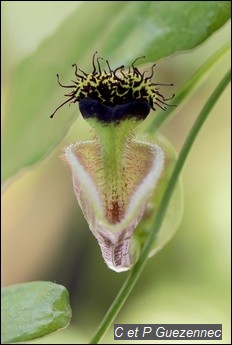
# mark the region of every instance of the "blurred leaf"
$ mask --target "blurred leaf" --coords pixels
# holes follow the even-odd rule
[[[44,336],[68,326],[71,316],[71,311],[69,303],[68,291],[63,286],[50,282],[32,282],[30,283],[26,283],[14,285],[10,287],[2,289],[2,343],[22,342]]]
[[[213,32],[221,27],[230,17],[230,1],[224,1],[163,1],[100,1],[92,2],[85,2],[71,15],[65,20],[55,33],[45,40],[34,53],[20,63],[13,76],[12,84],[7,96],[6,117],[2,141],[3,146],[2,155],[2,180],[4,181],[21,171],[24,167],[32,165],[48,155],[64,136],[75,119],[76,110],[75,105],[62,108],[53,121],[48,117],[63,100],[63,90],[56,85],[55,75],[59,72],[67,83],[73,76],[72,63],[77,62],[84,69],[91,71],[91,58],[95,50],[99,51],[101,55],[110,59],[112,67],[123,64],[127,65],[137,57],[145,54],[147,58],[142,61],[155,61],[178,51],[190,49],[196,46],[208,38]]]
[[[185,84],[179,89],[177,94],[175,95],[175,99],[170,101],[169,104],[178,104],[178,111],[180,110],[180,106],[183,106],[184,101],[186,102],[188,98],[198,85],[202,82],[209,71],[226,53],[230,51],[230,41],[224,46],[222,47],[212,55],[210,57],[194,74],[191,78],[189,78]],[[170,114],[174,112],[175,108],[171,107],[167,107],[169,108],[164,112],[159,111],[156,117],[151,121],[147,127],[147,132],[153,133],[158,130],[161,125],[169,118],[170,118]]]

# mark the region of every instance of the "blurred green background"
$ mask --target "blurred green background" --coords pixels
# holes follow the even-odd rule
[[[187,161],[182,174],[185,198],[185,209],[181,225],[172,241],[159,253],[149,261],[137,285],[116,320],[117,323],[223,323],[223,339],[220,343],[228,343],[230,339],[230,162],[230,92],[228,87],[214,109],[199,135]],[[73,141],[88,138],[90,129],[79,116],[60,146],[46,159],[32,168],[25,171],[12,183],[2,196],[2,285],[7,286],[17,283],[38,280],[48,280],[63,284],[69,290],[73,315],[72,323],[68,329],[38,341],[36,343],[79,343],[88,341],[110,305],[128,273],[118,274],[108,269],[104,263],[97,242],[91,234],[78,206],[72,187],[69,169],[61,158],[63,146]],[[45,37],[51,34],[63,20],[79,6],[80,2],[30,2],[2,1],[2,8],[3,108],[2,127],[4,132],[4,100],[10,84],[14,81],[14,69],[21,60],[36,49]],[[160,61],[156,71],[158,80],[173,81],[177,90],[211,54],[230,39],[230,24],[228,23],[205,43],[194,50],[176,55]],[[162,132],[173,144],[178,152],[181,148],[188,132],[202,107],[214,88],[227,70],[230,62],[228,54],[219,62],[210,75],[172,120],[162,128]],[[113,333],[112,328],[102,342],[113,342]],[[62,59],[62,46],[57,54],[57,59]],[[54,74],[54,89],[57,87]]]

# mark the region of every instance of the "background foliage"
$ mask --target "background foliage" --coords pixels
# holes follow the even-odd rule
[[[146,54],[146,63],[156,61],[174,51],[192,48],[200,43],[227,20],[229,2],[167,2],[133,2],[86,2],[79,7],[79,2],[39,3],[2,2],[4,39],[3,46],[4,69],[3,80],[3,169],[2,178],[6,180],[52,152],[46,160],[21,174],[10,186],[3,195],[3,286],[31,280],[54,280],[66,286],[71,294],[71,304],[74,312],[73,325],[66,331],[42,341],[49,343],[87,341],[99,322],[125,278],[126,272],[119,275],[108,270],[103,262],[99,249],[80,212],[73,194],[69,172],[59,157],[64,143],[87,138],[89,134],[87,125],[79,118],[67,132],[77,115],[76,107],[64,108],[52,121],[48,117],[62,99],[63,90],[56,85],[55,76],[58,71],[66,83],[72,76],[71,63],[76,62],[87,71],[91,71],[91,56],[96,49],[115,66],[129,63],[137,57]],[[194,147],[183,173],[186,203],[184,218],[181,227],[175,237],[163,251],[150,261],[133,294],[117,319],[121,323],[184,323],[223,323],[225,338],[229,336],[229,263],[229,187],[229,90],[220,99]],[[189,78],[208,57],[229,39],[229,24],[195,50],[169,57],[159,62],[156,71],[157,81],[174,82],[176,90]],[[207,98],[220,78],[228,68],[229,60],[227,55],[217,66],[211,75],[188,102],[161,131],[179,150],[189,129]],[[172,16],[168,16],[162,3],[166,3]],[[104,340],[112,342],[112,331]],[[181,25],[188,25],[188,31],[181,30]],[[62,144],[54,149],[66,133]],[[93,19],[86,24],[86,16]]]

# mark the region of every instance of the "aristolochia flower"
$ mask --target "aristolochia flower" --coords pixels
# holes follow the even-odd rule
[[[76,80],[73,85],[66,86],[74,89],[66,96],[70,97],[50,116],[53,117],[56,111],[67,102],[79,102],[79,108],[82,115],[96,132],[95,137],[89,141],[75,143],[65,148],[65,158],[71,167],[74,191],[80,206],[92,232],[100,245],[103,257],[108,267],[118,272],[128,270],[137,260],[140,248],[147,235],[147,225],[154,215],[159,203],[166,180],[173,162],[173,155],[162,145],[153,144],[135,139],[135,131],[138,124],[146,118],[152,108],[158,106],[164,109],[166,99],[158,91],[157,84],[152,83],[153,67],[150,77],[145,77],[134,65],[126,72],[122,66],[113,71],[106,60],[110,72],[101,71],[98,57],[96,68],[95,53],[93,59],[93,72],[89,74],[78,74],[78,68],[74,64]],[[160,246],[166,239],[158,242]]]

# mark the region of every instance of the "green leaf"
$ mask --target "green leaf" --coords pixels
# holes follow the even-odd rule
[[[26,167],[34,164],[49,154],[65,135],[70,126],[76,118],[77,112],[76,105],[62,108],[53,121],[48,117],[64,99],[62,90],[57,86],[55,78],[56,73],[60,73],[63,81],[68,83],[74,74],[71,65],[75,62],[88,72],[91,72],[91,58],[94,51],[98,50],[100,54],[110,60],[112,67],[123,64],[127,65],[137,57],[145,54],[147,58],[142,61],[155,61],[178,51],[191,49],[205,40],[225,23],[230,16],[230,1],[224,1],[163,1],[100,1],[94,2],[85,2],[65,20],[55,33],[46,39],[33,54],[20,63],[13,74],[12,83],[6,99],[6,117],[2,140],[3,147],[2,154],[2,180],[5,181]]]
[[[47,335],[51,333],[64,328],[68,326],[71,316],[71,309],[69,303],[69,297],[68,292],[65,287],[51,282],[31,282],[15,285],[2,289],[2,332],[1,339],[2,343],[23,342]]]

